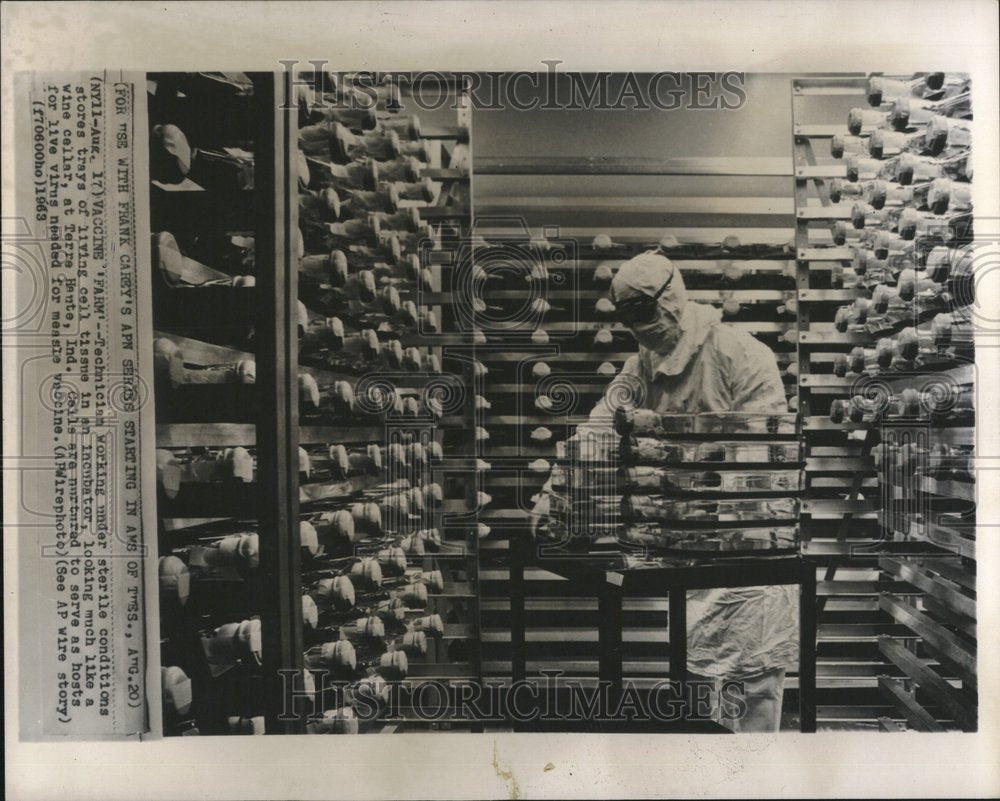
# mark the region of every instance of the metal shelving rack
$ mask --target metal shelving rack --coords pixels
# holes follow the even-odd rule
[[[363,306],[333,286],[305,286],[298,264],[304,250],[299,217],[305,185],[299,144],[299,104],[277,102],[294,96],[292,75],[253,75],[252,100],[242,97],[238,115],[216,91],[204,96],[200,113],[228,126],[253,121],[253,135],[229,144],[253,150],[254,187],[242,195],[215,199],[200,191],[162,192],[154,202],[154,219],[195,228],[220,220],[227,239],[251,245],[255,286],[156,286],[157,323],[183,351],[186,360],[207,365],[255,361],[255,385],[232,383],[193,388],[203,402],[190,404],[158,384],[158,448],[184,462],[223,458],[224,449],[245,448],[254,467],[241,481],[188,482],[160,494],[161,554],[189,559],[191,548],[215,547],[226,535],[241,531],[259,534],[259,554],[237,567],[198,573],[191,587],[218,607],[215,593],[228,587],[240,602],[227,601],[217,621],[179,605],[167,580],[165,630],[173,625],[194,644],[198,629],[257,616],[261,626],[260,665],[242,653],[234,665],[208,680],[208,671],[189,669],[196,703],[186,715],[168,714],[168,733],[294,733],[324,729],[286,711],[310,709],[304,691],[313,691],[312,711],[321,712],[344,703],[339,691],[353,679],[341,674],[338,689],[323,685],[322,672],[307,670],[307,648],[317,637],[306,623],[306,601],[318,576],[345,573],[354,559],[376,557],[376,549],[407,544],[407,534],[433,530],[438,536],[408,543],[405,582],[440,570],[444,584],[429,591],[426,601],[403,611],[402,623],[411,631],[425,615],[441,614],[444,630],[428,634],[426,655],[414,656],[399,685],[411,688],[428,679],[479,681],[477,532],[469,514],[477,498],[460,478],[470,468],[472,396],[463,392],[469,367],[467,337],[454,330],[449,251],[468,236],[470,211],[467,124],[461,123],[414,129],[412,118],[380,103],[378,115],[388,122],[405,117],[402,148],[416,149],[422,159],[381,166],[388,173],[401,168],[408,182],[435,181],[434,197],[398,205],[416,215],[430,237],[403,234],[403,254],[413,254],[430,275],[430,285],[395,281],[401,295],[420,311],[402,328],[384,309]],[[390,339],[417,350],[415,362],[388,368],[380,361],[366,367],[310,354],[299,353],[300,336],[312,323],[325,333],[322,313],[307,307],[325,292],[332,306],[345,308],[344,336],[357,338],[361,328],[377,328],[379,355]],[[339,481],[300,472],[305,454],[324,466],[331,444],[354,449],[414,440],[425,443],[430,458],[381,473],[381,484],[366,476]],[[379,503],[384,527],[333,553],[303,539],[303,523],[320,523],[323,514],[359,502]],[[311,376],[326,395],[342,380],[358,390],[364,381],[391,385],[414,404],[402,414],[320,407],[305,404],[303,375]],[[397,518],[386,503],[396,478],[443,487],[442,499]],[[348,282],[366,259],[393,283],[384,236],[358,247],[342,242],[351,259]],[[425,725],[402,703],[400,717],[360,722],[360,731],[391,732]],[[431,728],[469,724],[443,716]],[[197,648],[165,649],[165,667],[176,654]],[[329,532],[318,526],[319,546],[330,544]],[[430,411],[434,399],[441,402],[441,414]],[[336,640],[339,617],[329,631]],[[406,103],[405,89],[394,98]],[[378,591],[359,584],[358,592]]]
[[[422,369],[407,376],[396,370],[383,375],[378,368],[358,379],[388,380],[407,396],[418,398],[423,412],[416,418],[385,417],[383,431],[375,432],[363,428],[323,425],[310,428],[301,444],[355,443],[360,444],[415,441],[436,444],[442,456],[430,458],[425,470],[406,471],[425,486],[437,483],[444,495],[438,508],[426,508],[419,516],[419,526],[399,529],[396,537],[417,530],[438,532],[441,544],[407,554],[408,569],[441,571],[443,586],[430,590],[426,607],[405,613],[408,620],[418,615],[440,614],[445,627],[436,637],[428,635],[426,656],[412,658],[408,673],[400,682],[412,690],[425,681],[479,681],[476,535],[466,518],[475,499],[454,476],[468,467],[467,460],[453,458],[455,453],[467,453],[465,421],[474,399],[464,392],[464,340],[454,326],[453,294],[450,290],[453,252],[468,234],[470,211],[468,155],[468,127],[457,111],[452,111],[453,124],[431,128],[420,125],[405,87],[400,87],[398,116],[410,121],[408,135],[397,128],[401,140],[420,146],[418,163],[412,163],[407,180],[436,182],[438,191],[433,200],[401,201],[399,209],[415,209],[421,225],[429,226],[430,240],[418,234],[415,241],[403,243],[403,259],[416,254],[421,268],[431,271],[430,286],[410,285],[402,295],[416,304],[419,318],[415,327],[396,332],[381,324],[377,330],[380,340],[397,337],[403,349],[418,348],[424,353]],[[405,702],[393,706],[399,716],[383,717],[364,730],[388,732],[403,731],[416,727],[451,728],[470,724],[448,712],[431,721],[419,720]],[[432,397],[442,401],[442,417],[424,414]],[[448,86],[451,98],[462,96],[463,86]],[[389,120],[394,116],[380,106],[378,117]],[[357,545],[368,556],[373,555],[363,539]],[[440,372],[428,367],[434,359]]]
[[[820,692],[823,696],[823,677],[842,675],[851,686],[848,694],[831,695],[819,714],[821,721],[874,725],[891,732],[908,726],[930,732],[953,727],[972,731],[976,726],[974,484],[894,475],[888,463],[872,457],[877,446],[905,443],[973,445],[974,427],[952,425],[945,417],[919,421],[831,422],[830,403],[868,392],[899,392],[908,387],[924,387],[932,379],[957,389],[972,388],[972,348],[950,362],[894,374],[891,370],[835,375],[834,361],[858,346],[873,348],[904,325],[926,324],[930,316],[915,305],[913,319],[893,327],[853,326],[846,333],[834,329],[836,308],[872,296],[864,281],[848,288],[831,286],[834,273],[851,270],[856,249],[831,240],[832,225],[851,225],[851,202],[831,200],[831,183],[848,177],[845,162],[826,155],[833,137],[847,135],[845,120],[849,107],[867,107],[865,76],[833,76],[794,79],[792,97],[796,216],[796,246],[799,307],[799,398],[806,444],[808,481],[802,528],[805,552],[826,566],[820,586]],[[865,146],[873,129],[865,127],[859,134]],[[914,465],[918,474],[927,468],[926,462]],[[830,603],[839,603],[844,612],[832,611]]]
[[[227,733],[227,719],[265,719],[268,732],[298,730],[279,718],[291,699],[280,672],[301,670],[301,603],[298,596],[298,559],[297,496],[287,476],[295,455],[294,362],[287,353],[295,330],[294,263],[287,252],[288,194],[282,188],[287,172],[287,119],[274,113],[277,106],[273,74],[250,74],[251,84],[238,90],[211,75],[156,75],[156,102],[150,102],[152,122],[173,123],[178,116],[192,125],[197,146],[235,147],[253,154],[253,184],[242,189],[193,185],[154,185],[152,192],[152,231],[172,231],[187,246],[218,255],[230,247],[234,236],[252,244],[255,286],[170,286],[159,271],[154,274],[154,326],[162,340],[175,343],[191,363],[206,365],[252,360],[256,367],[256,382],[172,386],[161,371],[156,378],[157,448],[196,461],[209,452],[214,460],[226,448],[251,448],[256,459],[252,486],[225,480],[212,485],[180,484],[167,493],[162,473],[159,488],[159,555],[172,559],[237,532],[268,533],[259,537],[259,571],[234,571],[191,582],[192,597],[183,605],[169,586],[160,606],[163,666],[181,666],[193,684],[193,704],[188,715],[168,714],[165,734]],[[206,641],[218,626],[254,618],[260,619],[259,664],[247,654],[223,671],[211,657]]]
[[[876,481],[870,450],[877,440],[873,435],[857,440],[854,426],[833,424],[828,419],[831,398],[848,394],[853,381],[832,374],[833,359],[864,341],[857,334],[836,332],[832,326],[835,308],[867,293],[859,288],[833,288],[831,278],[834,268],[849,263],[853,252],[832,242],[829,224],[849,220],[850,208],[831,202],[829,181],[846,175],[844,164],[825,155],[832,136],[843,132],[847,108],[862,100],[865,83],[861,76],[835,78],[801,78],[792,82],[792,127],[795,210],[796,283],[798,292],[798,395],[806,458],[806,487],[801,525],[804,552],[823,566],[818,596],[820,720],[828,724],[867,721],[886,709],[871,711],[880,701],[871,691],[875,673],[883,671],[871,639],[884,631],[879,616],[873,614],[878,582],[874,570],[877,558],[871,548],[878,546]]]

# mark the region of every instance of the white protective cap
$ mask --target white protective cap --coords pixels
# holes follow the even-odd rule
[[[324,643],[320,650],[320,659],[323,664],[335,668],[345,668],[349,670],[356,670],[357,662],[356,652],[352,643],[347,640],[337,640]]]
[[[161,677],[162,695],[164,706],[176,715],[182,717],[188,713],[192,702],[192,687],[190,679],[180,667],[174,666],[161,667]]]
[[[312,558],[319,554],[320,548],[318,533],[314,526],[309,521],[300,521],[300,543],[303,550]]]
[[[304,624],[310,629],[314,629],[318,624],[318,607],[313,599],[310,595],[306,594],[302,596],[302,615]]]
[[[159,583],[161,591],[166,595],[176,596],[182,605],[187,601],[190,591],[190,573],[188,567],[179,557],[170,555],[159,558]]]
[[[686,289],[681,273],[667,257],[654,252],[645,252],[623,263],[613,278],[611,288],[611,299],[615,304],[640,295],[655,296],[669,279],[669,286],[659,295],[658,306],[679,322],[687,301]]]

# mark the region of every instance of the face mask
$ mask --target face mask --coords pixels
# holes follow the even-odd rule
[[[649,349],[662,354],[667,354],[673,351],[680,339],[681,331],[679,324],[660,309],[651,322],[633,324],[630,328],[633,335],[640,344]]]

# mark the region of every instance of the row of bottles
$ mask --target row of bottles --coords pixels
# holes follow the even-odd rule
[[[832,155],[845,158],[847,178],[831,181],[830,194],[833,202],[850,203],[850,226],[837,220],[832,227],[834,243],[851,247],[851,266],[837,265],[831,274],[833,288],[857,288],[864,291],[852,304],[838,308],[834,321],[836,331],[873,337],[871,344],[835,358],[834,371],[837,375],[909,372],[958,364],[967,359],[972,343],[972,324],[967,309],[974,300],[974,266],[976,257],[972,224],[971,144],[972,138],[971,91],[967,75],[933,73],[902,78],[871,76],[866,97],[871,107],[852,109],[848,116],[848,135],[832,137]]]
[[[262,680],[263,644],[258,594],[261,532],[253,508],[235,509],[234,497],[258,480],[253,431],[242,432],[224,446],[193,444],[171,448],[180,406],[186,407],[185,421],[200,425],[254,415],[254,409],[236,410],[241,387],[256,384],[252,311],[216,319],[197,319],[185,309],[221,293],[242,299],[256,292],[259,175],[271,168],[269,152],[257,152],[258,139],[273,114],[259,89],[271,77],[238,73],[162,73],[149,75],[149,145],[154,313],[154,371],[158,422],[162,424],[156,453],[159,529],[160,622],[164,732],[172,735],[221,734],[256,725],[262,729],[262,708],[253,697]]]
[[[402,112],[406,99],[394,88],[377,86],[375,106],[360,111],[359,76],[328,73],[302,76],[297,114],[300,125],[296,153],[299,227],[287,233],[297,251],[297,396],[300,442],[297,471],[287,478],[298,486],[304,664],[301,689],[314,700],[309,731],[359,731],[351,700],[383,698],[389,682],[406,678],[410,663],[435,653],[454,606],[439,597],[451,578],[453,548],[438,531],[445,494],[441,485],[442,442],[434,426],[449,411],[427,380],[443,374],[440,348],[425,336],[440,332],[440,308],[426,303],[423,295],[440,291],[440,279],[426,253],[440,248],[446,227],[421,220],[422,210],[438,203],[448,185],[427,174],[446,166],[459,173],[468,169],[468,147],[462,143],[449,150],[422,138],[419,118]],[[160,578],[163,631],[165,723],[169,733],[264,733],[262,623],[258,602],[269,572],[260,555],[268,534],[255,520],[257,457],[252,435],[242,427],[213,425],[254,420],[256,369],[253,317],[237,321],[231,313],[216,325],[158,331],[154,345],[158,395],[174,395],[185,422],[213,421],[197,427],[207,439],[180,446],[176,430],[156,453],[162,515]],[[177,123],[151,125],[153,177],[177,198],[203,192],[222,195],[216,203],[228,212],[253,194],[253,134],[237,125],[254,94],[188,94],[197,79],[164,77],[162,85],[178,85],[183,100],[164,107],[180,117]],[[220,303],[245,304],[243,291],[256,289],[255,232],[246,226],[206,232],[207,207],[194,204],[204,215],[168,213],[153,242],[154,265],[178,305],[210,288]],[[243,179],[227,182],[221,178],[231,164],[241,164]],[[201,101],[215,106],[191,110]],[[213,412],[200,417],[202,403]]]
[[[854,349],[836,371],[855,374],[850,396],[833,402],[830,419],[866,427],[865,442],[877,441],[869,452],[878,477],[880,535],[887,546],[902,548],[880,561],[880,581],[905,582],[906,589],[879,593],[878,606],[885,622],[904,631],[879,638],[879,652],[899,679],[879,678],[880,689],[909,728],[932,731],[976,728],[975,473],[976,406],[975,333],[979,255],[973,227],[973,119],[969,76],[949,73],[922,73],[908,76],[874,76],[869,80],[868,107],[855,115],[855,135],[868,133],[867,152],[853,156],[859,183],[852,188],[852,222],[861,235],[876,233],[877,252],[856,254],[852,280],[871,293],[869,309],[856,307],[841,318],[849,330],[862,329],[872,337],[868,345]],[[929,658],[914,665],[912,650],[925,651]]]
[[[317,715],[306,724],[308,733],[352,733],[366,728],[356,713],[359,702],[379,708],[387,702],[393,686],[409,677],[415,665],[442,661],[455,641],[443,639],[448,626],[470,624],[448,589],[471,578],[463,556],[468,545],[447,539],[441,524],[446,489],[442,486],[442,435],[436,425],[456,409],[445,406],[432,379],[443,374],[441,349],[432,339],[443,330],[442,309],[426,299],[442,290],[441,274],[431,257],[455,236],[455,228],[426,212],[454,199],[454,184],[436,174],[467,175],[470,164],[467,123],[461,117],[454,128],[455,145],[449,149],[425,136],[425,128],[403,94],[391,84],[364,87],[376,96],[360,97],[359,75],[322,73],[298,86],[299,265],[299,398],[302,423],[348,434],[343,444],[303,444],[299,459],[301,524],[315,534],[319,552],[302,563],[303,601],[306,606],[303,662],[317,689]],[[380,427],[369,436],[350,433],[373,423]]]

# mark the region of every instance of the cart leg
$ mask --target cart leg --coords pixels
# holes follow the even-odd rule
[[[622,634],[623,616],[621,587],[610,583],[605,583],[599,592],[598,601],[599,631],[599,678],[609,686],[608,700],[610,711],[617,708],[622,690],[623,674],[622,645]]]
[[[511,676],[513,682],[523,681],[526,675],[525,630],[526,626],[524,573],[526,549],[531,546],[528,536],[521,532],[512,532],[509,544],[510,563],[509,572],[511,650]]]
[[[690,707],[686,684],[688,679],[687,662],[687,622],[686,617],[687,599],[685,590],[681,588],[669,591],[669,618],[668,622],[669,650],[669,662],[670,678],[677,688],[679,698],[683,699],[683,719],[687,720],[690,716]]]
[[[817,628],[816,577],[815,566],[806,561],[800,591],[800,640],[799,673],[800,729],[802,733],[812,733],[816,731],[816,646]]]

